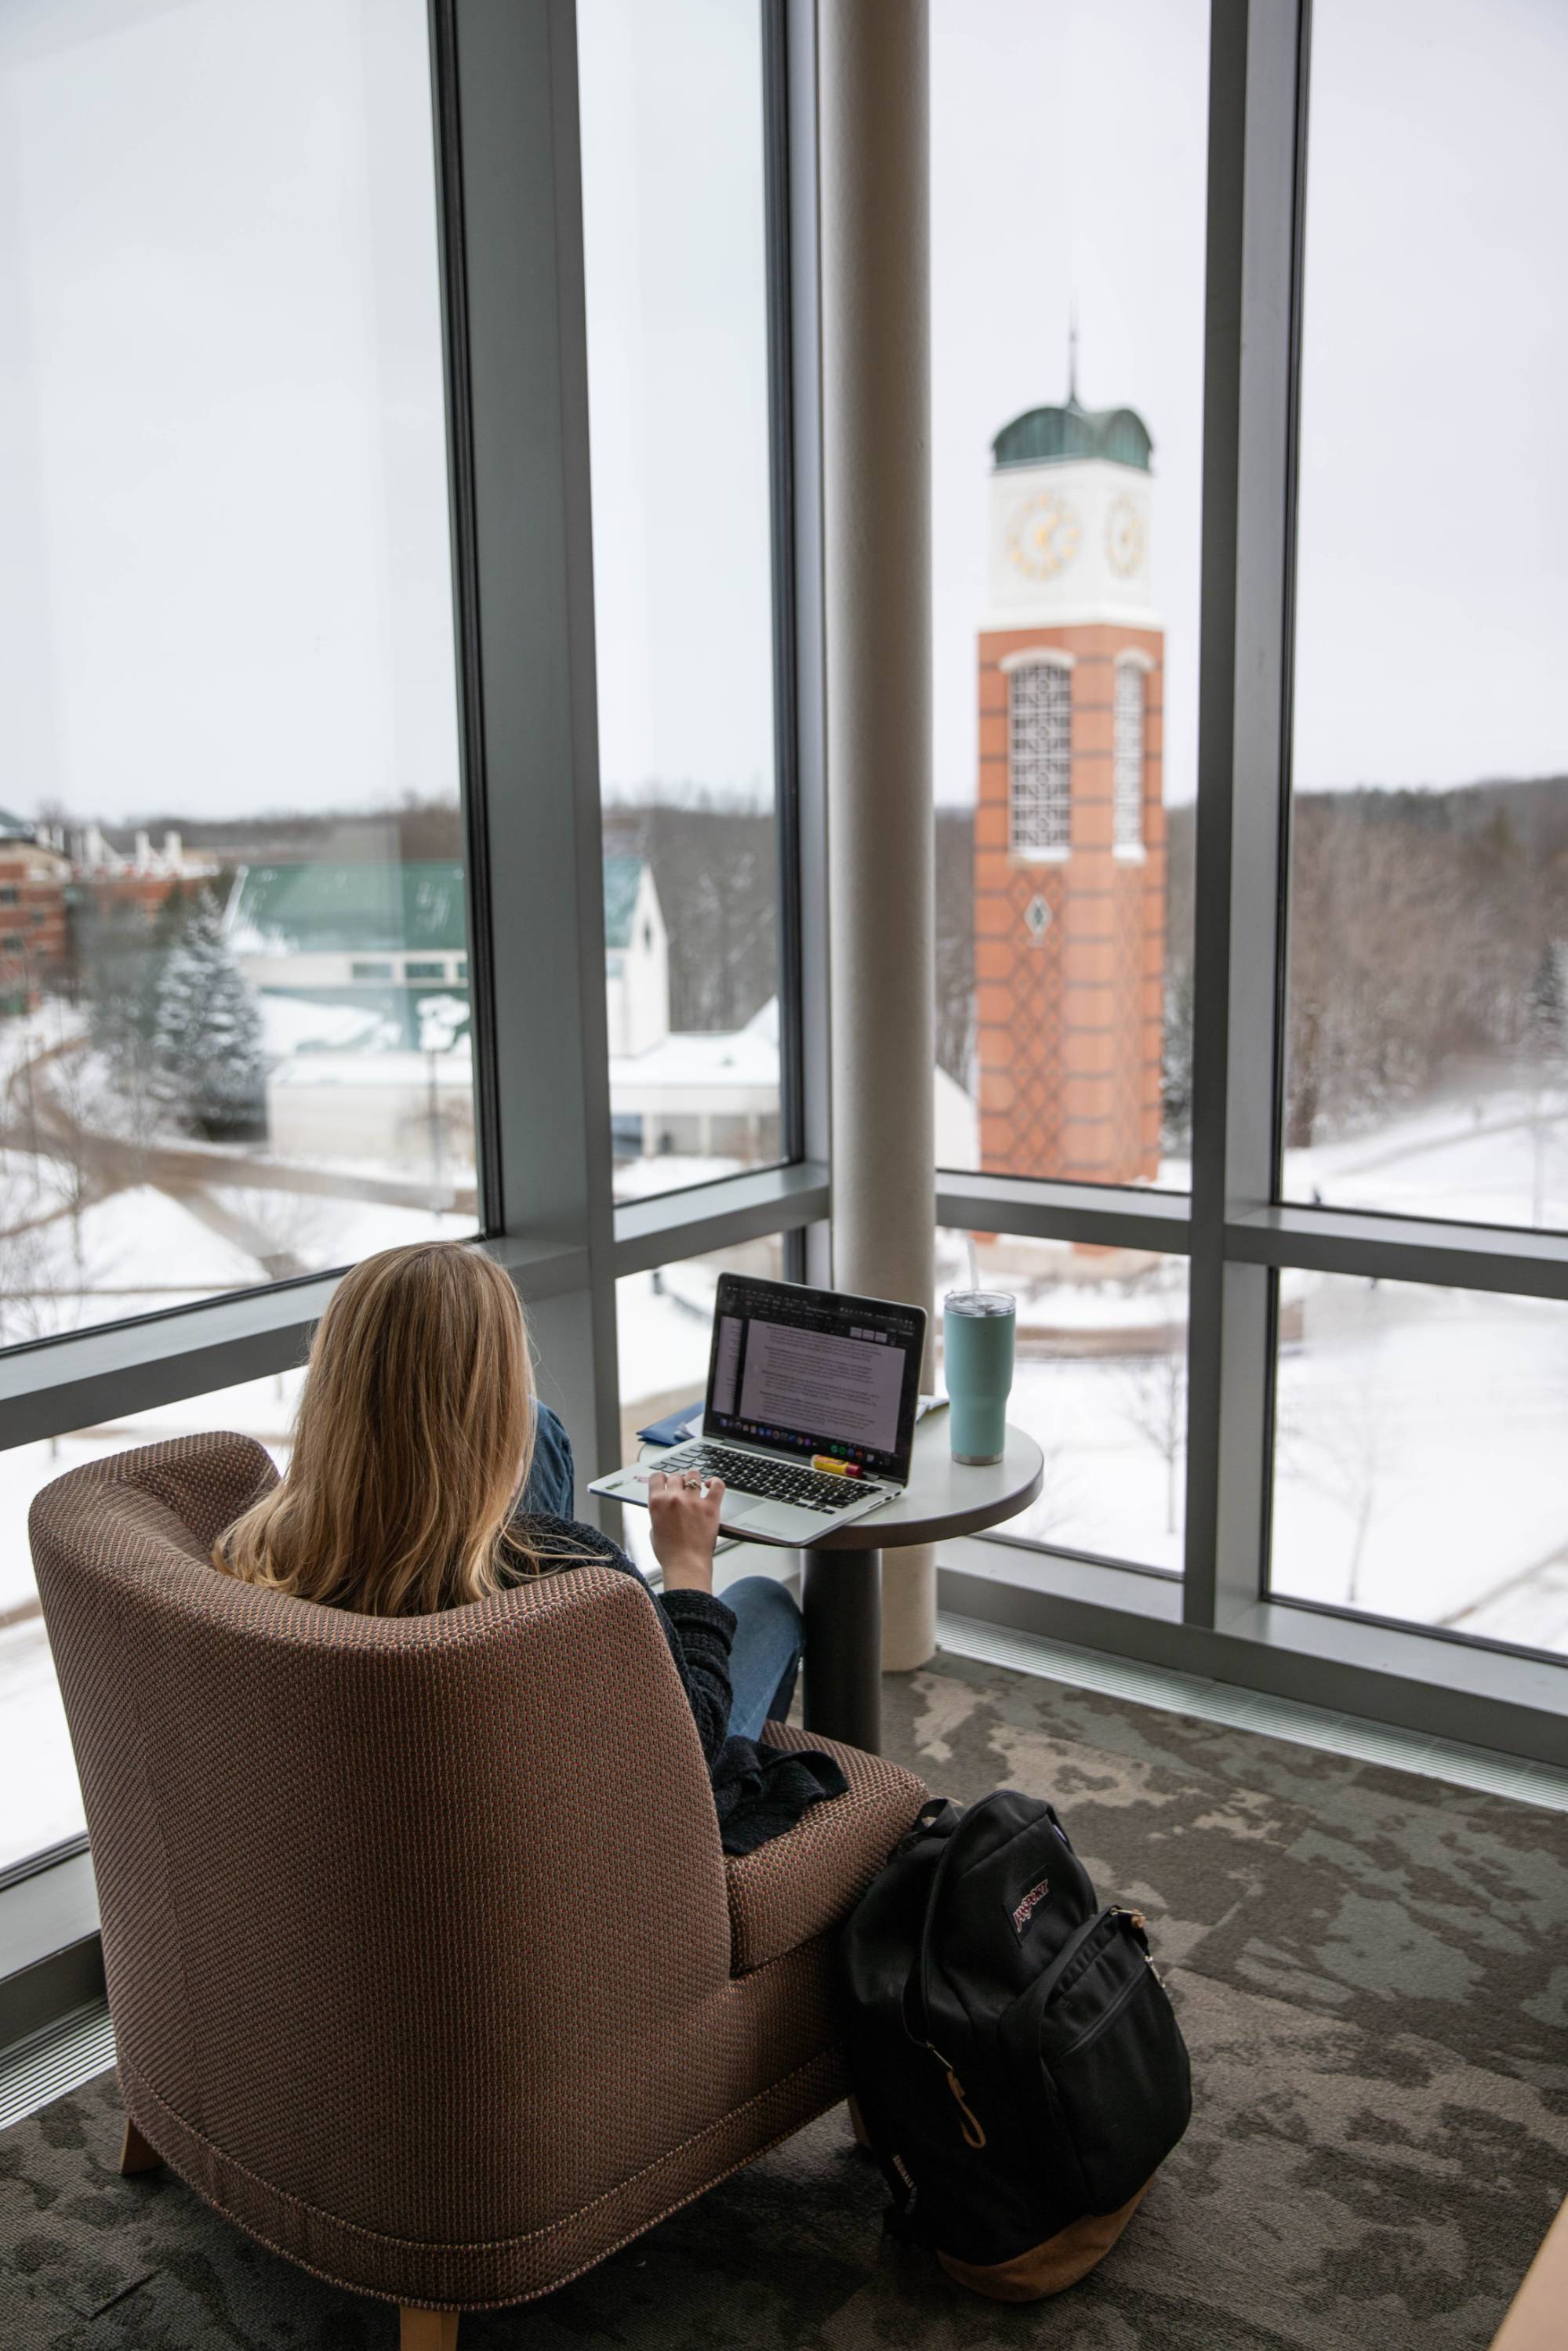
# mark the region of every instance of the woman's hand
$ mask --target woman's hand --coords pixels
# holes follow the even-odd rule
[[[648,1481],[653,1548],[662,1568],[665,1588],[712,1592],[713,1556],[726,1487],[717,1478],[704,1479],[695,1471],[668,1473],[657,1470]]]

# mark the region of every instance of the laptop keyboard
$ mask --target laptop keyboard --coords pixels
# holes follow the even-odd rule
[[[695,1469],[722,1479],[730,1490],[816,1510],[836,1512],[851,1502],[861,1489],[860,1482],[706,1443],[682,1449],[671,1466],[672,1474]]]

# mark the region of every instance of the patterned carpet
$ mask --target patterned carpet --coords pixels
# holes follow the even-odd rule
[[[881,2182],[831,2116],[546,2304],[463,2322],[464,2351],[971,2351],[1036,2343],[1075,2351],[1482,2351],[1568,2184],[1568,1817],[947,1657],[936,1668],[887,1683],[888,1745],[940,1791],[966,1800],[1003,1783],[1053,1796],[1106,1898],[1131,1899],[1148,1913],[1193,2053],[1197,2106],[1193,2128],[1104,2266],[1061,2302],[1016,2310],[979,2302],[944,2279],[924,2256],[881,2239]],[[0,2137],[0,2345],[16,2351],[387,2351],[396,2335],[388,2310],[322,2287],[238,2236],[168,2175],[122,2182],[114,2172],[120,2110],[109,2075]]]

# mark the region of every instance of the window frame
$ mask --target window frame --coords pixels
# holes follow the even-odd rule
[[[620,1444],[613,1285],[619,1276],[779,1231],[794,1276],[831,1281],[820,318],[818,314],[815,0],[762,0],[780,904],[784,1165],[614,1207],[606,1048],[574,0],[431,0],[478,1135],[483,1239],[527,1301],[551,1403],[563,1412],[582,1459],[609,1460]],[[1536,1760],[1553,1760],[1568,1728],[1568,1662],[1270,1598],[1267,1579],[1278,1274],[1294,1267],[1568,1299],[1568,1237],[1284,1204],[1280,1185],[1294,530],[1309,0],[1214,0],[1211,8],[1195,966],[1194,1149],[1192,1194],[939,1172],[936,1216],[946,1226],[1159,1250],[1190,1260],[1185,1572],[1180,1580],[1048,1547],[1049,1590],[1007,1580],[1008,1540],[981,1538],[943,1547],[938,1601],[956,1613]],[[0,1444],[14,1445],[298,1365],[340,1275],[326,1273],[16,1348],[0,1356]],[[96,1926],[89,1885],[52,1960],[0,1982],[0,2045],[54,1982],[63,2007]],[[0,1917],[36,1878],[81,1887],[80,1839],[8,1875]]]

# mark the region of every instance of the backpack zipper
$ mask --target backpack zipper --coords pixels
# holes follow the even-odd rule
[[[984,2149],[988,2141],[983,2126],[967,2103],[966,2094],[950,2062],[928,2041],[924,2045],[944,2069],[946,2084],[957,2105],[962,2117],[961,2131],[965,2143],[976,2151]]]
[[[1091,2043],[1110,2025],[1135,1991],[1139,1990],[1145,1979],[1134,1974],[1117,1995],[1111,2006],[1091,2023],[1068,2048],[1061,2052],[1057,2063],[1063,2063]],[[1144,1956],[1145,1967],[1150,1974],[1155,1974],[1145,1952]]]

